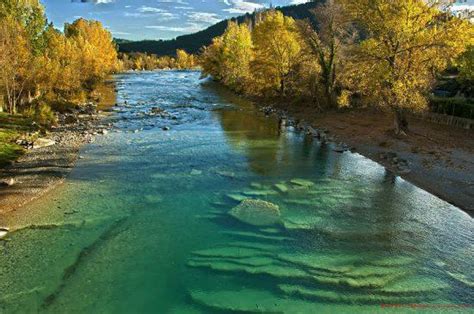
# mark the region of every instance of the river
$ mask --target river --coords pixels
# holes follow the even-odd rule
[[[117,75],[116,80],[118,106],[111,117],[115,130],[83,148],[80,160],[64,184],[49,194],[2,219],[12,230],[5,241],[0,241],[0,313],[227,313],[231,311],[275,313],[328,313],[396,311],[401,308],[388,308],[383,304],[423,304],[449,311],[453,305],[474,303],[473,286],[473,220],[461,210],[393,175],[377,164],[356,153],[336,153],[330,144],[322,144],[290,128],[280,128],[277,119],[263,116],[250,104],[208,81],[200,80],[198,72],[163,71]],[[278,205],[281,215],[277,224],[263,226],[242,222],[228,212],[246,198],[263,200]],[[149,115],[152,106],[165,109],[170,115]]]

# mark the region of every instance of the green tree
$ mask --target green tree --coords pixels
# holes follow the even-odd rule
[[[21,26],[24,31],[24,33],[31,46],[32,53],[37,56],[43,52],[45,45],[43,35],[46,25],[46,18],[44,12],[44,8],[39,0],[2,0],[0,3],[0,21],[7,17],[11,17]]]
[[[459,76],[458,80],[461,82],[463,92],[468,95],[472,97],[474,94],[474,46],[470,46],[458,59],[456,63],[459,70]]]

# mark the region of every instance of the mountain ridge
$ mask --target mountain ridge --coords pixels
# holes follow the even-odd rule
[[[203,46],[209,45],[212,41],[212,39],[223,34],[227,26],[229,21],[236,21],[241,24],[247,20],[252,20],[255,16],[255,12],[221,21],[203,30],[191,34],[183,35],[171,40],[154,40],[128,41],[120,39],[115,39],[120,51],[125,53],[138,52],[153,54],[160,56],[174,56],[177,49],[183,49],[189,53],[195,54],[199,52]],[[280,7],[276,7],[275,9],[282,12],[284,15],[292,17],[295,19],[314,19],[311,10],[315,8],[319,1],[315,1],[302,4]]]

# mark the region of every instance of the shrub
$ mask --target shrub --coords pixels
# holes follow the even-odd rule
[[[23,112],[24,115],[31,118],[35,121],[41,126],[48,127],[57,123],[56,115],[49,105],[43,102],[39,102],[32,105]]]
[[[474,119],[474,99],[470,98],[452,97],[432,97],[430,100],[430,108],[432,112],[442,114],[446,114],[466,118],[470,119]]]

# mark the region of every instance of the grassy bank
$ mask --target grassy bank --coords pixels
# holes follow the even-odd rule
[[[34,127],[32,125],[32,120],[21,115],[8,115],[5,113],[0,113],[0,167],[3,167],[9,164],[23,154],[24,150],[21,146],[15,144],[15,140],[22,136],[23,133],[29,132],[34,130]]]

